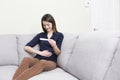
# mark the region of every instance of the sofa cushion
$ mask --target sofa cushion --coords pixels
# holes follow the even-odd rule
[[[61,53],[58,57],[58,60],[57,61],[59,66],[63,68],[64,70],[66,67],[66,65],[72,52],[74,45],[75,42],[77,37],[79,37],[75,34],[69,33],[63,33],[64,35],[64,37],[61,48]]]
[[[106,75],[104,80],[120,80],[120,39],[118,45],[116,49],[115,56],[114,56],[110,67]]]
[[[37,34],[22,34],[24,35],[21,34],[19,35],[17,35],[18,41],[18,46],[19,60],[19,64],[21,62],[24,57],[32,57],[36,54],[30,54],[25,51],[24,50],[24,46]],[[39,49],[38,45],[37,45],[33,48],[38,49]]]
[[[0,65],[7,65],[11,64],[14,65],[18,65],[18,57],[17,48],[17,44],[16,35],[11,35],[13,34],[9,35],[5,34],[7,35],[0,35]]]
[[[59,68],[55,69],[50,71],[48,71],[41,73],[40,74],[33,77],[28,80],[80,80],[78,79],[73,76],[69,74],[63,70]]]
[[[11,65],[7,66],[0,66],[0,73],[1,77],[0,75],[0,80],[12,80],[12,78],[15,72],[18,67],[19,66],[14,66]]]
[[[114,37],[114,35],[109,34],[105,33],[93,32],[91,33],[79,35],[79,39],[76,42],[75,46],[73,50],[73,52],[70,58],[66,69],[68,69],[66,70],[80,79],[83,80],[103,80],[105,74],[108,69],[108,67],[109,67],[115,50],[118,40],[118,38]]]

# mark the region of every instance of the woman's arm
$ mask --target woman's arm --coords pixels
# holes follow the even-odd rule
[[[61,51],[57,46],[58,45],[54,46],[53,45],[53,49],[56,54],[57,55],[58,55],[62,52]]]
[[[26,52],[34,54],[38,54],[39,55],[48,57],[52,55],[52,53],[47,50],[41,51],[35,49],[29,46],[25,46],[24,49]]]
[[[48,40],[50,44],[53,48],[54,51],[56,55],[59,55],[61,51],[56,44],[56,41],[52,40],[54,39],[50,39]]]

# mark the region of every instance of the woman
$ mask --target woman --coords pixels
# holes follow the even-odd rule
[[[56,28],[56,24],[54,19],[51,14],[46,14],[42,17],[41,21],[41,25],[42,25],[43,32],[42,32],[38,34],[29,42],[28,42],[24,48],[26,52],[34,54],[35,54],[37,55],[33,58],[27,57],[24,58],[18,68],[13,77],[13,80],[26,80],[44,71],[47,71],[55,69],[57,65],[56,63],[57,61],[57,56],[60,54],[61,50],[60,52],[62,41],[63,41],[63,37],[64,37],[62,33],[58,32]],[[33,48],[33,47],[38,44],[39,44],[40,48],[40,50],[37,50]]]

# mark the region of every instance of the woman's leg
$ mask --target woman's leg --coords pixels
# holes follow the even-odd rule
[[[22,61],[15,73],[13,77],[13,80],[15,80],[16,76],[17,77],[24,71],[33,65],[38,61],[39,61],[39,60],[35,58],[25,57]]]
[[[26,70],[15,79],[16,80],[27,80],[32,77],[42,72],[42,71],[46,71],[51,70],[56,68],[56,63],[52,61],[42,60],[39,61],[34,65],[30,68]]]

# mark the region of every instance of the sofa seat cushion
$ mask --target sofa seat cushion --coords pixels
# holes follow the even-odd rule
[[[18,67],[16,66],[0,66],[0,80],[12,80],[12,78],[15,72]]]
[[[76,78],[63,70],[59,68],[54,69],[56,70],[52,70],[47,72],[47,71],[33,77],[28,80],[80,80]]]

